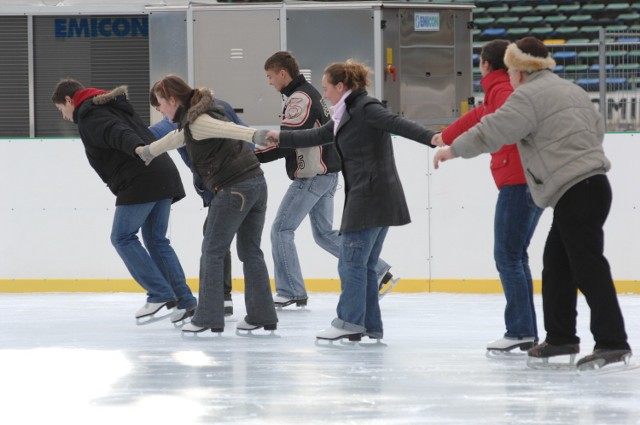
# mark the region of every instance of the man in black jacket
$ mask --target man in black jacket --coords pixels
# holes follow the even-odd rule
[[[170,309],[176,306],[181,309],[193,309],[197,302],[186,282],[184,272],[177,257],[166,236],[171,204],[186,196],[176,166],[168,155],[161,155],[148,167],[135,153],[135,147],[147,145],[156,139],[128,102],[126,87],[119,87],[110,92],[92,88],[86,88],[77,80],[65,79],[58,83],[51,98],[64,119],[76,123],[90,164],[116,197],[116,207],[110,240],[132,276],[147,292],[147,303],[135,313],[136,319],[150,318],[162,308]],[[145,248],[136,235],[141,229]]]
[[[339,256],[341,240],[338,232],[333,229],[334,196],[338,181],[338,173],[341,167],[339,155],[333,145],[294,149],[270,147],[263,149],[256,148],[255,152],[260,162],[265,163],[281,158],[285,158],[286,171],[292,182],[280,205],[271,230],[272,253],[274,261],[275,283],[277,293],[273,300],[276,306],[284,307],[295,303],[298,307],[306,305],[308,299],[295,244],[295,232],[308,214],[311,223],[314,239],[319,246],[336,257]],[[330,113],[320,94],[305,78],[300,72],[298,63],[290,52],[282,51],[274,54],[267,59],[264,66],[269,83],[282,95],[285,102],[281,117],[281,130],[296,130],[309,129],[321,126],[330,120]],[[381,286],[391,281],[390,266],[381,259],[375,269]]]

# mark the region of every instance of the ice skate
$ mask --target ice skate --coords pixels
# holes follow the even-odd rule
[[[261,338],[268,337],[272,338],[277,336],[274,331],[277,329],[277,324],[256,325],[250,324],[245,320],[243,320],[237,324],[236,329],[236,335],[240,336],[259,337]],[[262,329],[266,331],[272,331],[268,334],[254,334],[253,331],[257,330]]]
[[[611,373],[635,368],[639,366],[631,364],[632,353],[630,349],[595,349],[592,353],[584,357],[577,362],[577,372],[582,375]],[[607,367],[603,370],[606,365]]]
[[[316,335],[316,345],[333,345],[334,341],[340,341],[346,339],[349,341],[350,345],[354,345],[362,339],[362,332],[355,332],[342,329],[332,326],[328,328],[320,331]]]
[[[233,314],[233,303],[231,299],[225,299],[224,304],[224,315],[225,317],[232,316]]]
[[[176,309],[175,312],[171,315],[170,319],[173,324],[175,328],[180,328],[187,323],[187,321],[195,314],[196,306],[188,309]]]
[[[286,307],[295,303],[296,307],[300,307],[302,309],[306,308],[308,298],[296,299],[289,299],[276,294],[273,299],[274,299],[274,304],[277,309],[281,310]]]
[[[386,347],[387,345],[382,342],[382,338],[383,338],[381,334],[374,334],[366,332],[362,334],[362,338],[357,344],[363,347]],[[365,337],[367,337],[367,340],[363,339]],[[343,342],[344,340],[340,341]]]
[[[168,301],[170,302],[152,303],[148,302],[141,308],[135,313],[136,321],[137,325],[142,325],[151,323],[165,319],[172,315],[172,309],[177,305],[177,301]],[[164,308],[167,310],[164,314],[158,315],[159,311]]]
[[[508,337],[502,337],[502,338],[489,342],[486,347],[487,351],[486,353],[487,357],[492,358],[512,356],[520,357],[525,355],[525,351],[531,348],[536,344],[537,340],[533,337],[514,338]]]
[[[574,344],[552,345],[545,342],[541,343],[528,350],[527,366],[534,369],[572,370],[575,370],[575,358],[577,353],[579,353],[579,344]],[[559,356],[569,356],[569,362],[550,362],[550,358],[555,358]]]
[[[394,278],[390,272],[386,272],[379,283],[379,299],[381,299],[388,293],[393,289],[400,279],[401,278]]]
[[[186,324],[182,327],[182,337],[189,337],[191,338],[196,337],[204,332],[209,330],[213,333],[217,333],[220,337],[225,328],[216,328],[202,327],[194,324],[190,322]]]

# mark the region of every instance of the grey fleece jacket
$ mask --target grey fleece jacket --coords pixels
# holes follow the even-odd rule
[[[470,158],[482,153],[493,152],[516,139],[528,185],[535,203],[540,207],[553,207],[566,191],[579,182],[594,175],[606,173],[610,168],[610,162],[605,156],[602,144],[604,136],[604,123],[601,115],[595,108],[586,92],[578,86],[559,77],[549,70],[532,73],[496,112],[483,118],[481,122],[457,138],[451,146],[452,154],[457,157]]]

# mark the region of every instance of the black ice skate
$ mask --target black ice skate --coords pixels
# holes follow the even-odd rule
[[[630,349],[595,349],[592,353],[579,360],[576,366],[579,374],[595,374],[615,372],[637,367],[636,365],[632,365],[631,362],[632,353]],[[609,366],[604,370],[600,370],[608,365],[613,365],[614,366]]]
[[[177,301],[168,301],[170,302],[152,303],[147,302],[144,306],[137,311],[135,315],[136,319],[136,323],[139,325],[143,325],[159,321],[170,317],[172,313],[173,308],[177,305]],[[162,312],[162,314],[158,314],[163,308],[167,310]]]
[[[400,279],[401,278],[394,278],[390,272],[386,272],[379,284],[379,299],[381,299],[394,288]]]
[[[264,338],[266,337],[271,338],[280,337],[273,332],[277,329],[277,323],[272,324],[258,325],[254,325],[249,323],[245,320],[243,320],[237,324],[236,329],[236,335],[240,336],[244,336],[260,338]],[[260,329],[264,329],[264,331],[272,331],[268,334],[255,334],[252,332]]]
[[[304,310],[307,304],[308,298],[294,299],[289,299],[276,294],[273,299],[274,299],[274,304],[277,309],[280,310],[283,308],[294,304]]]
[[[233,303],[230,297],[229,299],[225,299],[224,304],[224,315],[225,317],[232,316],[233,314]]]
[[[492,341],[487,344],[487,357],[492,358],[513,356],[520,357],[524,356],[526,351],[533,347],[537,343],[537,339],[533,337],[514,338],[508,337],[504,337],[497,340]]]
[[[575,358],[577,353],[579,353],[579,344],[574,344],[552,345],[546,342],[541,343],[528,350],[527,366],[534,369],[548,369],[563,370],[561,369],[575,370]],[[550,359],[560,356],[568,356],[569,356],[569,362],[551,362]]]

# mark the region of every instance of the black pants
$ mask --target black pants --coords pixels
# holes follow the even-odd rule
[[[612,198],[611,189],[606,175],[596,175],[577,183],[564,194],[555,207],[552,225],[545,246],[543,258],[542,287],[544,318],[544,324],[547,332],[546,341],[552,345],[577,343],[581,340],[576,334],[576,319],[577,289],[583,293],[591,310],[591,329],[595,342],[595,348],[628,349],[627,337],[608,262],[604,256],[604,236],[603,227],[609,212]]]

